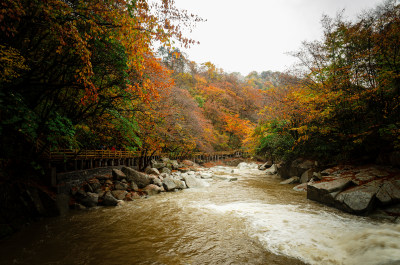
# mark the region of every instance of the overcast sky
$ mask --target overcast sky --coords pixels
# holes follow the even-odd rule
[[[320,23],[323,13],[334,17],[337,12],[344,8],[346,17],[355,18],[361,11],[374,7],[384,0],[248,0],[244,1],[234,0],[175,0],[177,7],[198,15],[208,20],[198,24],[190,36],[201,43],[185,51],[191,60],[201,63],[210,61],[227,72],[239,72],[244,75],[254,70],[260,72],[266,70],[283,71],[292,65],[295,59],[284,53],[297,50],[301,45],[302,41],[319,39],[322,35],[322,28]]]

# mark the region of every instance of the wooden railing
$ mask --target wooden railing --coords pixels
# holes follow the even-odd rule
[[[53,161],[77,160],[96,159],[114,159],[133,158],[137,158],[141,157],[141,152],[139,151],[108,150],[82,150],[60,149],[62,150],[51,151],[46,153],[48,160]],[[236,153],[243,153],[245,152],[236,150],[234,151],[226,151],[207,153],[198,152],[184,155],[185,154],[173,153],[154,153],[151,157],[170,157],[175,158],[180,157],[184,157],[188,158],[204,156],[205,157],[213,156],[217,156],[232,155]]]

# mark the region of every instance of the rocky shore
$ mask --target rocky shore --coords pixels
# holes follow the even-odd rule
[[[280,184],[290,184],[301,183],[293,188],[294,190],[307,192],[307,198],[339,209],[353,214],[364,215],[372,214],[394,220],[399,219],[400,213],[400,170],[395,168],[376,165],[367,165],[361,166],[343,165],[327,168],[322,170],[316,161],[302,159],[298,159],[289,164],[272,164],[267,162],[259,167],[260,170],[265,170],[266,174],[277,174],[284,179]]]
[[[187,160],[180,162],[163,158],[162,161],[152,161],[151,165],[146,169],[144,173],[130,167],[123,167],[120,169],[113,169],[108,173],[96,176],[91,178],[77,186],[70,187],[69,196],[70,194],[69,206],[73,208],[83,209],[93,207],[100,205],[105,206],[115,206],[123,204],[126,201],[131,201],[163,192],[171,192],[189,188],[195,188],[209,186],[207,179],[218,179],[218,176],[214,176],[212,172],[191,161]],[[230,179],[231,181],[236,179]]]

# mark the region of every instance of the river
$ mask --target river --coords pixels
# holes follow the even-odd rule
[[[144,199],[140,199],[117,207],[100,207],[83,211],[74,211],[62,217],[47,219],[29,226],[11,237],[0,242],[0,264],[80,264],[84,265],[117,264],[272,264],[400,264],[400,224],[395,224],[384,221],[349,215],[306,199],[305,193],[293,191],[291,185],[279,185],[280,179],[275,176],[266,176],[264,172],[254,169],[238,169],[230,167],[215,167],[211,169],[216,176],[230,176],[237,177],[238,181],[210,180],[208,187],[161,194]]]

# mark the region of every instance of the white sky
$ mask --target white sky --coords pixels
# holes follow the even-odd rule
[[[245,76],[252,71],[283,71],[292,65],[296,59],[284,53],[298,50],[302,41],[319,39],[322,35],[322,28],[320,23],[323,13],[334,17],[338,11],[345,8],[345,18],[355,18],[361,11],[374,7],[384,0],[248,0],[244,1],[234,0],[175,0],[176,6],[181,9],[186,9],[190,13],[195,13],[208,21],[199,23],[189,36],[201,43],[200,45],[195,45],[188,50],[183,50],[188,54],[190,59],[200,63],[210,61],[226,72],[239,72]]]

